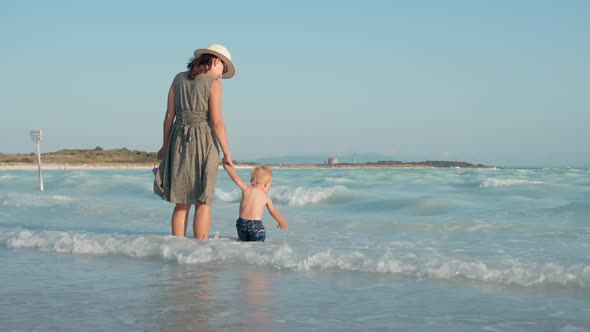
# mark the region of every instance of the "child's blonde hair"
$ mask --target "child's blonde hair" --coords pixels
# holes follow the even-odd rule
[[[255,167],[252,171],[251,180],[252,184],[263,184],[272,179],[272,171],[269,167],[261,165]]]

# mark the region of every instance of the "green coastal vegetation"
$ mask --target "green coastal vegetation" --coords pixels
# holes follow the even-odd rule
[[[156,152],[148,152],[136,150],[130,150],[125,148],[106,150],[98,146],[93,149],[65,149],[53,152],[41,153],[42,163],[71,164],[115,164],[119,163],[134,164],[144,164],[153,162],[156,158]],[[28,154],[0,154],[0,163],[36,163],[37,159],[35,152]]]
[[[53,152],[42,153],[42,162],[52,164],[100,164],[104,165],[113,164],[153,164],[156,159],[156,152],[149,152],[137,150],[132,150],[124,148],[106,150],[99,146],[92,149],[64,149]],[[459,161],[432,161],[406,162],[394,160],[385,160],[383,161],[360,163],[341,163],[330,165],[324,163],[314,164],[293,164],[296,165],[307,165],[317,167],[360,167],[364,166],[369,167],[430,167],[447,168],[451,167],[472,168],[485,168],[490,166]],[[23,154],[8,154],[0,153],[0,164],[36,164],[37,158],[35,153]],[[245,161],[234,161],[235,164],[249,166],[253,166],[260,163]],[[290,166],[285,164],[278,164],[278,166]]]

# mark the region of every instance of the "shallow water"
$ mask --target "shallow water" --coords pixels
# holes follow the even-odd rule
[[[79,330],[283,330],[548,331],[588,331],[590,327],[590,168],[575,169],[464,169],[460,176],[452,169],[307,170],[275,169],[271,196],[289,223],[289,230],[281,233],[268,213],[264,221],[268,229],[267,243],[243,243],[236,241],[235,226],[239,194],[225,174],[220,172],[213,211],[212,239],[204,242],[168,236],[171,205],[151,194],[151,170],[45,171],[45,193],[37,192],[36,171],[0,171],[0,284],[0,319],[7,330],[60,330],[80,326]],[[248,170],[238,170],[243,177],[248,177]]]

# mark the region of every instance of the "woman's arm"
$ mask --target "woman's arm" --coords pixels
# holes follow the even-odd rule
[[[172,84],[168,93],[167,109],[163,125],[163,144],[157,155],[157,159],[163,159],[167,149],[170,137],[171,128],[174,120],[175,115],[174,92]]]
[[[221,84],[219,80],[215,79],[211,86],[209,102],[210,114],[211,118],[211,122],[216,138],[219,143],[224,155],[223,159],[223,163],[228,165],[233,166],[233,164],[228,143],[226,129],[221,109],[221,99],[222,93]]]

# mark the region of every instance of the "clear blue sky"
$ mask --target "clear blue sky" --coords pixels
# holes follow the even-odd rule
[[[154,151],[160,148],[167,90],[175,74],[183,70],[194,49],[218,42],[229,48],[238,71],[235,78],[223,82],[223,109],[234,159],[243,160],[274,156],[311,154],[344,156],[371,152],[398,160],[459,160],[500,165],[532,165],[561,166],[590,165],[590,1],[293,1],[287,4],[277,1],[3,1],[0,5],[0,153],[34,152],[27,130],[42,127],[45,133],[44,152],[67,148],[127,148]]]

